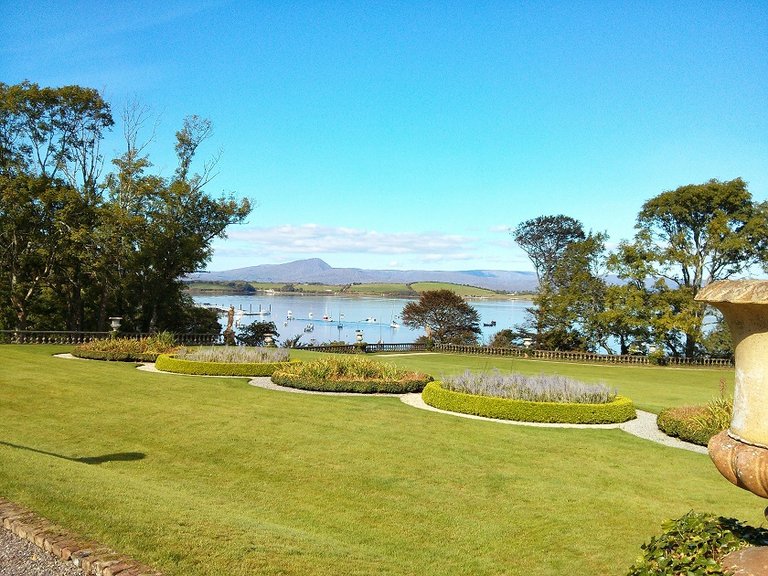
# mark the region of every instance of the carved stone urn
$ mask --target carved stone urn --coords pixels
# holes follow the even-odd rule
[[[735,351],[735,383],[733,413],[729,429],[713,437],[707,446],[710,457],[721,474],[732,483],[763,498],[768,498],[768,281],[737,280],[715,282],[702,289],[696,296],[696,300],[710,304],[722,312],[731,332]],[[746,548],[727,556],[722,565],[738,575],[768,574],[768,547]]]

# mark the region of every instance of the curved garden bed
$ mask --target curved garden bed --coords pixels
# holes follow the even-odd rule
[[[278,385],[305,390],[328,392],[347,392],[367,394],[385,393],[398,394],[422,391],[427,383],[432,381],[432,376],[398,369],[390,364],[354,357],[343,358],[323,359],[305,363],[276,371],[272,376],[272,382]]]
[[[225,376],[260,377],[270,377],[276,370],[298,363],[298,361],[270,362],[229,362],[201,361],[178,358],[172,355],[162,354],[157,357],[155,365],[158,370],[163,371],[191,375]]]
[[[178,348],[173,334],[164,332],[141,338],[114,337],[96,340],[76,346],[72,351],[72,355],[83,359],[132,362],[155,362],[158,356],[163,353],[171,353]]]
[[[479,395],[449,390],[441,386],[440,382],[435,381],[427,384],[422,393],[423,401],[431,406],[448,411],[469,414],[491,418],[529,422],[588,424],[618,423],[627,421],[636,417],[634,406],[629,398],[617,396],[613,401],[601,404],[530,401]]]

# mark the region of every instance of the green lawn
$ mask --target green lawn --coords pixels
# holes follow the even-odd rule
[[[704,404],[720,394],[720,380],[724,379],[728,393],[733,392],[734,372],[732,368],[679,368],[647,366],[610,365],[558,362],[478,355],[441,354],[418,354],[394,355],[378,354],[377,358],[403,367],[428,373],[439,379],[441,375],[458,374],[466,370],[481,371],[495,369],[519,372],[526,374],[555,373],[569,376],[588,383],[601,382],[617,389],[620,394],[630,397],[638,408],[656,413],[665,407]],[[297,356],[304,354],[310,357],[308,352],[299,352]]]
[[[174,575],[285,575],[388,574],[507,575],[623,574],[662,521],[693,509],[736,517],[757,525],[764,502],[722,480],[706,456],[656,445],[616,430],[542,429],[476,421],[414,409],[391,397],[329,397],[268,391],[248,386],[245,379],[200,378],[139,372],[132,365],[52,358],[63,346],[0,346],[0,494],[78,532]],[[705,373],[646,370],[645,385],[616,368],[614,375],[651,403],[672,397],[671,392],[652,392],[652,387],[671,388]],[[397,357],[399,363],[457,370],[480,359],[451,357]]]

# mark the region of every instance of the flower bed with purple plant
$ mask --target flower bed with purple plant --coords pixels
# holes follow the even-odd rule
[[[468,371],[461,375],[445,377],[442,381],[429,383],[421,394],[425,402],[434,407],[450,411],[500,419],[534,422],[588,424],[623,422],[637,417],[631,399],[617,395],[616,391],[601,384],[587,384],[559,375],[526,376],[519,374],[503,374],[498,371],[475,373]]]

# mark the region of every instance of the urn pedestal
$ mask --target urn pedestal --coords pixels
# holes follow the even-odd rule
[[[768,281],[743,280],[714,282],[701,290],[695,300],[711,304],[722,312],[732,335],[735,353],[735,382],[733,414],[729,429],[710,439],[708,447],[710,457],[721,474],[732,483],[763,498],[768,498]],[[737,576],[768,575],[768,547],[755,547],[733,553],[725,558],[723,565]]]

